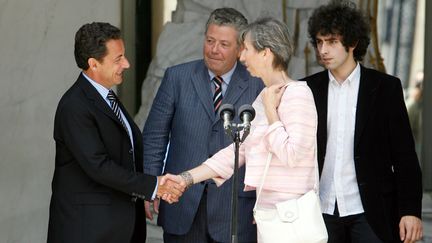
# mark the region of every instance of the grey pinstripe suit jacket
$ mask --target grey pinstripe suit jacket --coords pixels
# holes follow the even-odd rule
[[[163,161],[165,157],[168,141],[169,147],[166,160],[165,173],[177,174],[181,172],[198,166],[210,156],[230,144],[232,140],[224,134],[222,120],[214,114],[209,73],[202,59],[179,65],[167,69],[151,109],[143,131],[144,155],[144,172],[153,175],[159,175],[163,173]],[[204,183],[192,186],[182,197],[179,203],[171,205],[161,202],[158,224],[162,226],[166,233],[181,235],[187,233],[190,229],[204,189]],[[212,183],[208,184],[207,199],[207,212],[209,233],[215,241],[230,242],[231,184],[231,179],[218,188]],[[261,80],[251,77],[243,65],[238,63],[224,97],[223,103],[232,103],[237,109],[244,104],[251,104],[264,86]],[[255,192],[243,192],[244,168],[240,170],[239,185],[238,235],[240,242],[251,241],[256,241],[256,227],[252,223],[252,210],[255,199]],[[239,122],[238,117],[235,122]]]

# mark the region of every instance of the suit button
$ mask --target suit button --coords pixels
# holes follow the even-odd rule
[[[209,154],[208,158],[211,158],[213,155],[214,154]]]
[[[131,155],[133,152],[133,148],[132,148],[128,151]]]

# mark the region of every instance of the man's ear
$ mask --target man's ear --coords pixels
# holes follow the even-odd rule
[[[90,58],[87,60],[89,67],[89,69],[94,70],[96,70],[98,66],[98,62],[99,63],[95,58]]]

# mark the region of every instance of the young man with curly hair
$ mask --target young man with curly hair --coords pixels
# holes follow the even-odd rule
[[[421,208],[422,204],[422,177],[402,93],[401,81],[397,78],[365,67],[359,63],[366,53],[370,40],[370,29],[368,19],[350,2],[333,1],[327,5],[321,6],[314,11],[308,23],[308,31],[311,42],[317,49],[321,63],[327,70],[305,78],[314,95],[318,116],[318,160],[320,171],[320,195],[323,214],[328,231],[330,243],[361,242],[373,243],[378,242],[414,242],[422,238]]]

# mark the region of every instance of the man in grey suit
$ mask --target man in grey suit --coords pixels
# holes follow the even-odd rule
[[[203,53],[204,59],[181,64],[167,69],[143,130],[144,156],[144,171],[149,174],[158,175],[165,173],[177,174],[181,172],[195,167],[221,149],[232,143],[232,139],[224,134],[223,123],[217,113],[220,104],[227,103],[233,104],[237,108],[244,104],[251,104],[263,88],[263,84],[260,79],[252,78],[242,64],[237,61],[241,50],[241,45],[238,40],[239,33],[247,24],[246,18],[236,10],[231,8],[222,8],[212,11],[206,25]],[[231,184],[231,179],[218,188],[211,180],[195,185],[185,192],[179,203],[172,205],[157,201],[153,202],[154,211],[159,212],[158,224],[164,228],[164,242],[230,242]],[[243,192],[244,166],[240,171],[238,205],[238,236],[239,242],[256,242],[256,227],[253,223],[252,209],[255,201],[255,191]],[[146,202],[146,216],[151,219],[150,203]],[[164,160],[166,156],[166,162],[164,170]]]

